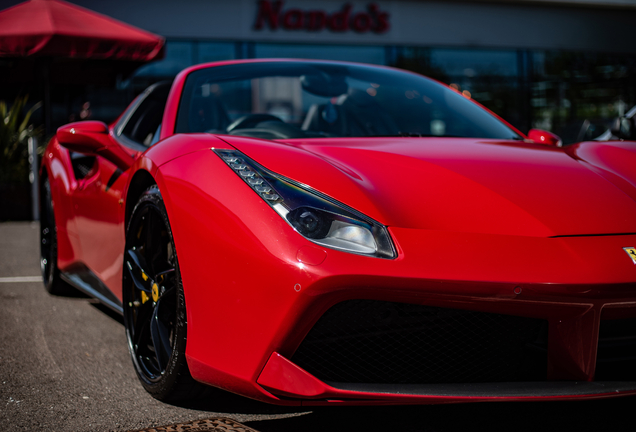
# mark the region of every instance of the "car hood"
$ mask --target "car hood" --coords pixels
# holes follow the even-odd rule
[[[308,185],[362,212],[388,226],[408,228],[508,235],[549,236],[636,233],[636,193],[633,180],[627,187],[624,180],[618,185],[589,164],[570,156],[562,149],[523,142],[446,138],[355,138],[291,140],[284,143],[238,137],[224,137],[223,139],[270,170]]]

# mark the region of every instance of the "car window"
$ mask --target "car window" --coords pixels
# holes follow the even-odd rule
[[[150,143],[150,146],[154,145],[155,143],[159,141],[159,139],[161,131],[161,123],[157,128],[153,137]]]
[[[148,147],[155,143],[154,138],[161,123],[166,102],[170,88],[170,83],[163,82],[152,86],[145,91],[141,100],[127,118],[121,132],[124,137],[138,144]]]
[[[520,139],[519,135],[495,116],[444,85],[421,76],[392,69],[334,63],[292,62],[271,62],[213,67],[192,72],[186,80],[177,117],[175,133],[198,132],[223,133],[273,139],[286,138],[389,136],[399,135],[471,137],[501,139]]]

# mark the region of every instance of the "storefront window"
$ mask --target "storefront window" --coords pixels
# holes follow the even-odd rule
[[[517,55],[516,51],[509,50],[503,51],[496,50],[458,49],[430,49],[430,60],[433,66],[443,69],[450,75],[472,78],[479,76],[490,76],[515,77],[519,74],[518,67]]]
[[[97,91],[64,91],[64,102],[54,93],[53,113],[56,124],[61,124],[80,111],[78,107],[89,101],[91,108],[91,118],[112,119],[132,97],[152,83],[172,78],[183,69],[194,64],[238,58],[296,58],[338,60],[375,64],[386,64],[425,75],[450,85],[461,93],[479,102],[525,133],[532,127],[552,131],[561,137],[565,143],[593,139],[603,133],[616,117],[625,113],[636,104],[636,54],[584,53],[580,52],[447,48],[400,46],[367,46],[269,43],[257,43],[242,41],[220,42],[198,40],[167,40],[165,59],[140,67],[128,81],[119,82],[114,100]]]
[[[148,77],[167,78],[176,76],[183,69],[195,64],[232,59],[235,57],[235,43],[186,41],[167,41],[165,48],[165,56],[163,59],[144,66],[139,69],[135,72],[135,77]]]
[[[615,118],[626,113],[636,102],[636,55],[603,54],[551,51],[533,53],[532,110],[533,126],[539,128],[553,131],[563,139],[564,143],[593,139],[603,133]]]
[[[206,42],[200,42],[197,47],[198,51],[198,58],[196,63],[203,63],[226,60],[235,58],[235,43]]]
[[[165,46],[165,55],[163,59],[143,66],[136,71],[127,84],[131,87],[134,93],[138,93],[153,83],[164,80],[173,78],[182,70],[194,64],[232,59],[235,58],[235,44],[230,42],[185,41],[172,40],[168,40]]]
[[[175,76],[183,69],[195,63],[194,55],[195,51],[193,42],[171,41],[167,41],[165,47],[165,57],[161,60],[149,64],[142,67],[135,72],[135,77],[171,77]]]
[[[378,46],[351,46],[329,45],[306,45],[284,44],[255,44],[255,58],[288,58],[348,61],[381,65],[386,64],[384,47]]]

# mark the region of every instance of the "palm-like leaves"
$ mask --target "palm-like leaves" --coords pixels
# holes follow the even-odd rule
[[[29,137],[36,137],[41,135],[41,127],[34,127],[30,122],[32,114],[40,107],[41,103],[37,103],[32,107],[23,115],[23,112],[29,96],[24,96],[16,99],[10,108],[4,101],[0,101],[0,183],[19,183],[27,181],[28,177],[28,155],[27,142]]]

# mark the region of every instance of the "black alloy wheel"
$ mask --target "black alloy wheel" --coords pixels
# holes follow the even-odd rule
[[[57,232],[50,183],[47,177],[42,184],[40,199],[40,265],[45,288],[50,294],[57,295],[65,295],[70,293],[72,289],[69,285],[60,278],[60,273],[57,264]]]
[[[205,387],[191,378],[185,358],[186,334],[187,327],[185,302],[175,247],[164,203],[158,188],[154,186],[144,192],[133,211],[127,231],[124,261],[123,296],[124,320],[129,348],[137,375],[145,389],[154,397],[161,400],[182,400],[198,396]]]

